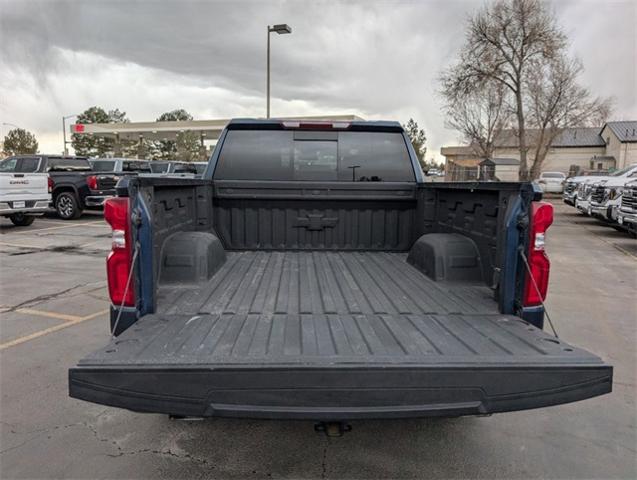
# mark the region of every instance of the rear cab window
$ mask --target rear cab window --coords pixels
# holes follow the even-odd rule
[[[48,165],[48,171],[93,171],[90,162],[85,158],[49,158]]]
[[[150,162],[150,166],[152,174],[153,173],[163,173],[167,172],[169,167],[169,163],[167,162]]]
[[[260,130],[241,130],[228,130],[221,152],[213,178],[221,180],[323,181],[364,182],[415,182],[415,176],[407,147],[401,132],[368,131]]]
[[[0,172],[27,173],[33,173],[37,172],[40,164],[40,157],[10,157],[0,161]]]
[[[17,167],[18,161],[18,159],[14,157],[4,158],[0,163],[0,172],[15,172]]]
[[[122,172],[134,172],[151,173],[151,168],[149,162],[137,161],[124,161],[122,165]]]
[[[115,172],[115,166],[116,162],[109,160],[94,160],[90,162],[94,172],[104,172],[102,173],[111,172]]]

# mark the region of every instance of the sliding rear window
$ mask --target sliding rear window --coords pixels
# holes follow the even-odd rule
[[[229,180],[325,181],[367,181],[390,182],[414,182],[415,178],[405,141],[400,133],[388,132],[348,132],[269,130],[229,130],[225,139],[214,175],[214,179]]]
[[[101,160],[93,160],[95,161],[90,161],[92,168],[94,172],[114,172],[115,168],[115,161]]]
[[[50,171],[92,171],[91,165],[87,159],[83,158],[49,158],[48,169]]]
[[[151,173],[151,167],[149,162],[125,161],[123,161],[122,166],[122,172],[134,172],[147,173]]]

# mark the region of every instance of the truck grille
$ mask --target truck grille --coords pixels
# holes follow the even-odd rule
[[[564,191],[565,193],[569,194],[573,194],[575,191],[577,187],[577,184],[573,182],[568,182],[565,184]]]
[[[625,189],[622,195],[621,209],[625,211],[637,211],[637,187],[634,187]]]
[[[591,193],[591,202],[593,202],[599,204],[603,204],[604,202],[604,186],[597,186],[592,188]]]

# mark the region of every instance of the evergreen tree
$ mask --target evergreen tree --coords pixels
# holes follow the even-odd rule
[[[33,154],[38,152],[38,143],[35,136],[26,130],[20,128],[16,128],[9,131],[3,140],[4,146],[3,148],[6,153],[10,155],[25,154]]]
[[[153,158],[164,160],[197,161],[200,156],[200,141],[198,135],[194,132],[186,132],[178,133],[177,141],[169,140],[155,141]],[[178,109],[164,113],[157,118],[157,122],[172,121],[190,121],[194,119],[185,109]]]
[[[421,168],[425,167],[426,163],[424,159],[426,152],[426,138],[425,131],[419,128],[417,122],[410,118],[406,125],[403,126],[406,132],[410,139],[419,161]]]

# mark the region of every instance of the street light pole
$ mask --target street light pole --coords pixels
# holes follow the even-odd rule
[[[68,156],[68,152],[66,136],[66,123],[65,125],[66,119],[68,119],[77,116],[77,114],[73,114],[73,115],[64,116],[62,117],[63,129],[63,154],[64,156]]]
[[[271,34],[270,26],[268,26],[267,31],[267,67],[266,90],[266,100],[267,98],[266,118],[270,119],[270,32]]]
[[[6,122],[2,122],[3,127],[4,126],[8,126],[13,127],[16,129],[20,129],[20,127],[14,124]]]
[[[292,29],[286,24],[279,24],[272,26],[267,25],[267,61],[266,84],[266,118],[270,118],[270,33],[275,32],[278,34],[292,34]]]

